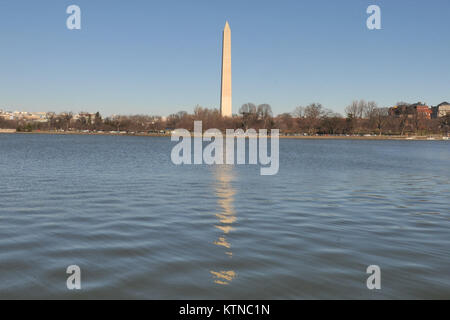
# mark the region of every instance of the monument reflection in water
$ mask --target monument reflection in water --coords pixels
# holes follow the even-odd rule
[[[233,229],[233,225],[236,221],[236,216],[234,206],[234,196],[236,192],[233,188],[232,183],[234,176],[233,166],[225,165],[218,165],[213,168],[216,181],[214,186],[216,195],[218,199],[218,206],[221,211],[215,214],[219,222],[214,226],[222,232],[218,239],[213,243],[224,250],[224,254],[228,256],[231,260],[233,258],[232,247],[231,243],[228,240],[228,235]],[[236,273],[232,270],[221,270],[215,271],[210,271],[213,276],[215,283],[222,285],[228,285],[236,277]]]

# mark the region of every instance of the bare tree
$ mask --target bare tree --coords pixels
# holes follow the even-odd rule
[[[362,119],[367,109],[368,104],[367,104],[365,100],[360,100],[358,103],[357,114],[356,114],[359,119]]]
[[[239,112],[241,115],[256,114],[257,110],[255,104],[251,103],[247,103],[243,105],[242,105],[240,109],[239,108]]]
[[[333,110],[325,109],[322,114],[321,119],[321,124],[323,132],[331,134],[336,134],[340,130],[342,131],[344,124],[344,122],[341,115],[332,111]]]
[[[262,104],[257,107],[257,113],[259,118],[264,119],[270,117],[272,117],[273,113],[272,112],[271,106],[268,104]]]
[[[445,116],[440,119],[439,120],[439,126],[442,132],[445,132],[446,135],[448,135],[448,133],[450,130],[450,114],[446,114]]]
[[[347,115],[353,118],[357,118],[358,112],[358,101],[354,101],[350,104],[352,105],[347,106],[345,110]]]
[[[369,101],[364,108],[364,118],[369,119],[372,117],[374,112],[377,108],[377,103],[373,101]]]
[[[404,134],[404,132],[406,128],[408,125],[408,116],[406,113],[402,113],[397,119],[396,117],[398,127],[400,131],[402,137]]]
[[[305,108],[301,106],[297,106],[299,107],[296,107],[292,113],[292,116],[296,118],[303,118],[304,116],[304,112]]]
[[[245,129],[248,129],[248,127],[250,123],[254,123],[257,119],[257,108],[255,104],[251,103],[249,103],[242,105],[238,112],[242,115],[242,122]]]
[[[270,123],[271,123],[272,117],[273,115],[271,107],[269,104],[262,104],[258,106],[257,110],[257,114],[258,118],[262,120],[264,129],[265,128],[268,128]]]
[[[310,135],[316,133],[317,130],[319,126],[321,116],[322,116],[323,112],[323,108],[321,104],[319,103],[312,103],[305,108],[304,113],[304,119],[308,132]]]
[[[425,128],[425,126],[426,118],[424,114],[416,111],[412,116],[410,120],[412,121],[410,121],[412,128],[412,130],[415,131],[416,134],[418,134],[419,130],[421,130]]]
[[[368,107],[368,103],[364,100],[358,100],[360,101],[355,100],[350,105],[346,107],[346,111],[347,115],[351,115],[354,117],[352,118],[362,119],[365,114],[367,113]],[[373,106],[374,102],[371,102],[371,106],[373,109]]]
[[[66,131],[70,130],[69,129],[70,123],[73,117],[73,113],[71,112],[64,112],[62,118],[64,120],[66,127]]]
[[[291,114],[289,113],[284,113],[280,115],[278,115],[275,119],[275,125],[283,132],[290,132],[294,130],[295,129],[295,125],[294,119],[293,119]]]
[[[388,119],[388,108],[376,108],[371,112],[370,116],[379,132],[380,137],[382,135],[382,131],[387,123]]]

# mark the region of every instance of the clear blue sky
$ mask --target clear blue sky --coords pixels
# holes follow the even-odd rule
[[[218,107],[220,91],[221,33],[227,19],[230,23],[232,31],[233,67],[233,112],[245,102],[270,103],[275,114],[292,111],[296,106],[317,102],[340,113],[354,99],[376,100],[380,106],[389,106],[400,100],[411,102],[423,101],[435,105],[450,98],[450,0],[419,1],[415,0],[326,0],[222,0],[134,0],[130,1],[102,0],[0,0],[0,107],[28,111],[99,111],[106,115],[139,113],[165,115],[181,110],[191,112],[196,104],[206,107]],[[66,28],[66,8],[72,4],[80,5],[82,12],[82,31],[71,31]],[[366,8],[372,4],[380,5],[382,12],[382,30],[371,31],[366,28]]]

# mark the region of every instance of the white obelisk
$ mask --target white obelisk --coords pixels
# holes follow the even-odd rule
[[[222,65],[222,70],[221,93],[221,115],[224,117],[232,117],[232,86],[231,63],[231,30],[227,20],[223,33],[223,42]]]

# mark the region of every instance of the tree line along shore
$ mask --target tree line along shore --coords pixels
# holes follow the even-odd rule
[[[224,131],[228,129],[280,129],[280,137],[309,139],[316,138],[383,139],[404,139],[408,138],[419,139],[434,137],[448,137],[450,130],[450,113],[434,118],[415,105],[399,104],[393,108],[380,108],[373,102],[367,102],[361,100],[354,102],[346,108],[346,116],[341,115],[325,108],[320,103],[314,103],[304,107],[297,107],[292,113],[285,113],[274,116],[270,105],[266,104],[257,105],[250,103],[242,105],[238,113],[232,117],[222,117],[218,109],[208,109],[197,106],[191,114],[183,111],[165,117],[145,115],[122,115],[103,118],[99,112],[92,114],[83,112],[78,114],[67,112],[57,114],[49,112],[37,120],[22,118],[10,118],[0,117],[0,132],[79,134],[118,134],[164,136],[169,135],[174,129],[181,128],[193,131],[194,121],[202,121],[203,130],[214,128]]]

